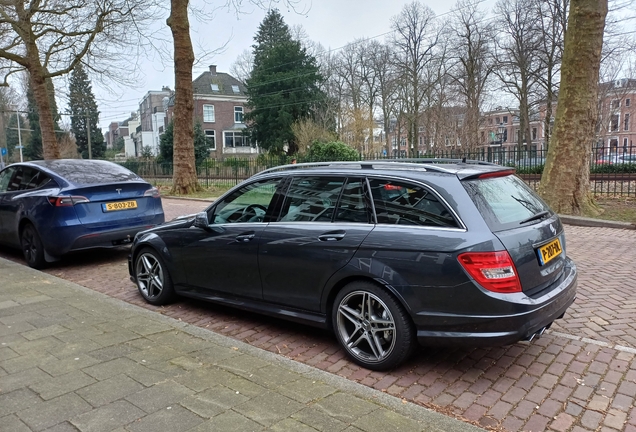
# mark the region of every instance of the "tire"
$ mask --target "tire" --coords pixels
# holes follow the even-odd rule
[[[394,368],[409,357],[416,345],[415,331],[409,316],[405,310],[392,295],[377,285],[367,282],[360,282],[349,283],[337,295],[333,305],[332,314],[332,323],[337,339],[349,357],[357,364],[371,370],[385,370]]]
[[[172,281],[164,262],[158,252],[150,248],[143,248],[136,257],[134,267],[136,284],[141,295],[148,303],[155,305],[163,305],[169,303],[174,299],[175,295]]]
[[[22,252],[26,263],[31,267],[35,269],[43,269],[46,265],[46,260],[45,260],[43,244],[37,231],[31,223],[27,223],[23,228],[20,236]]]

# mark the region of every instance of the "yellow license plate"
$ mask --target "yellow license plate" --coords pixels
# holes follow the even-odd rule
[[[113,211],[133,209],[137,209],[137,202],[134,200],[130,201],[125,201],[106,203],[102,204],[103,210],[107,212],[109,211]]]
[[[561,254],[562,252],[562,248],[558,238],[553,241],[543,246],[538,249],[538,254],[541,265],[544,265]]]

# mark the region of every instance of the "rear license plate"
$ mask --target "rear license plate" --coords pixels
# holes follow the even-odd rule
[[[538,255],[541,265],[544,265],[561,254],[562,252],[562,247],[558,238],[553,241],[543,246],[538,249]]]
[[[105,203],[102,204],[102,208],[104,212],[123,210],[133,209],[137,209],[137,202],[134,200],[130,201],[125,201]]]

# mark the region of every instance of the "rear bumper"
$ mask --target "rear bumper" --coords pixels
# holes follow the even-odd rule
[[[126,244],[130,244],[138,232],[155,226],[164,222],[164,213],[159,213],[152,218],[145,221],[141,224],[133,226],[128,226],[113,228],[105,228],[91,229],[90,226],[80,225],[54,228],[48,238],[54,238],[58,241],[45,243],[45,248],[50,255],[56,256],[60,256],[72,251],[94,248],[111,248]]]
[[[488,346],[505,345],[528,339],[563,316],[576,297],[577,279],[577,272],[575,264],[567,258],[564,273],[555,286],[545,295],[539,298],[533,299],[521,294],[510,294],[514,307],[515,312],[502,314],[458,315],[445,314],[439,317],[439,322],[444,322],[443,326],[420,325],[416,322],[418,342],[423,345],[455,345]],[[426,322],[430,324],[432,317],[427,313]]]

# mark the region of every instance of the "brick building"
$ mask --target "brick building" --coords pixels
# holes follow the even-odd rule
[[[243,120],[247,99],[244,85],[239,81],[227,73],[217,72],[215,65],[210,65],[208,71],[203,73],[193,81],[194,103],[194,114],[195,120],[201,122],[204,131],[210,144],[210,156],[221,158],[225,156],[244,156],[258,153],[258,148],[252,145],[243,134],[245,127]],[[170,99],[166,114],[166,122],[170,122],[173,118],[174,100]]]

